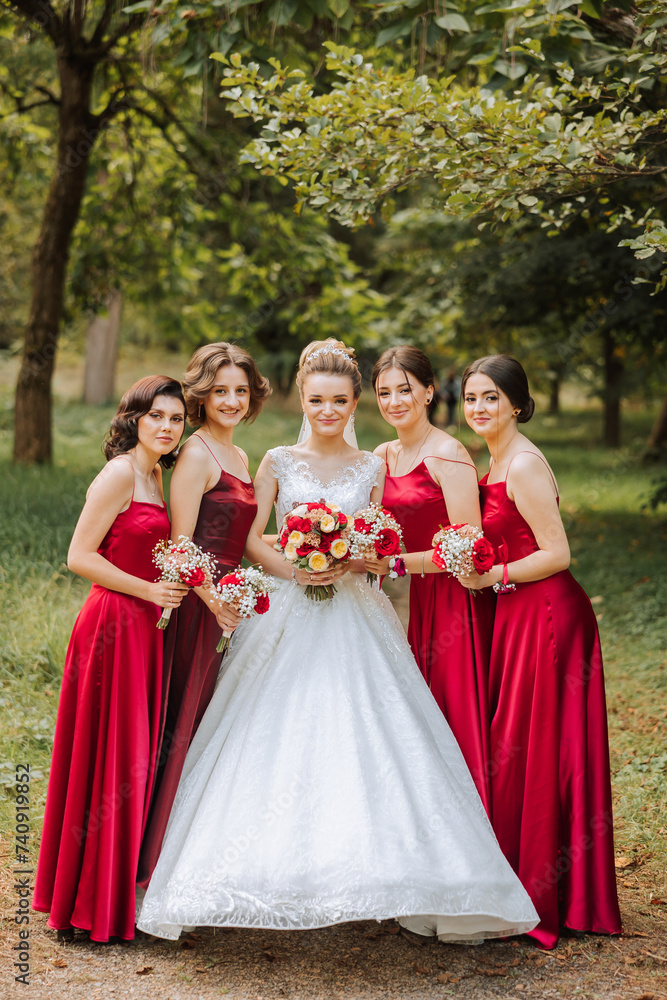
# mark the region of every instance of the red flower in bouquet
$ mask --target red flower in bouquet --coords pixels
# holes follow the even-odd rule
[[[487,538],[483,537],[475,541],[472,552],[472,559],[474,567],[478,574],[482,575],[489,571],[493,566],[495,562],[495,551],[491,542]]]
[[[257,598],[255,603],[254,610],[256,614],[264,614],[268,611],[270,606],[270,602],[269,598],[267,594],[260,593]]]
[[[269,609],[270,605],[269,594],[276,587],[260,567],[240,568],[220,579],[213,591],[221,602],[226,603],[236,611],[241,617],[248,618],[255,614],[265,614]],[[219,652],[227,649],[232,632],[225,629],[216,649]]]
[[[400,526],[389,510],[377,504],[372,504],[354,515],[354,525],[351,535],[352,553],[354,558],[370,558],[375,556],[380,559],[388,556],[399,555],[401,551],[402,532]],[[372,584],[376,578],[377,574],[367,573],[367,580]]]
[[[350,555],[347,526],[347,517],[339,511],[338,507],[323,501],[307,503],[299,505],[285,517],[278,538],[278,545],[284,556],[297,567],[315,572],[320,572],[346,561]],[[307,597],[318,600],[330,599],[336,592],[334,586],[307,586],[305,592]]]
[[[481,574],[488,571],[495,562],[495,551],[491,542],[485,538],[481,529],[468,524],[448,525],[435,534],[432,541],[434,548],[432,560],[437,567],[445,570],[453,576],[467,576],[474,572]],[[472,595],[476,595],[476,590],[471,590]]]
[[[210,586],[213,576],[214,566],[210,556],[186,536],[180,535],[175,543],[171,541],[162,541],[153,549],[153,560],[161,571],[160,580],[174,583],[181,582],[191,587]],[[164,608],[157,624],[158,628],[165,629],[171,616],[172,608]]]

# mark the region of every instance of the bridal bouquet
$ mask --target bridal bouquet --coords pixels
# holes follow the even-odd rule
[[[270,605],[269,594],[275,587],[270,578],[260,567],[239,568],[221,578],[213,589],[220,601],[230,605],[242,618],[249,618],[254,614],[265,614],[269,609]],[[224,630],[216,649],[220,653],[228,647],[232,631]]]
[[[449,525],[435,534],[432,540],[434,551],[432,561],[439,568],[445,570],[454,576],[468,575],[474,571],[481,575],[489,571],[495,563],[495,551],[493,546],[480,529],[469,524]],[[476,596],[476,590],[471,592]]]
[[[376,557],[380,559],[386,557],[399,555],[401,551],[402,529],[389,510],[376,503],[372,503],[367,507],[354,514],[353,527],[350,534],[351,554],[354,558],[363,558]],[[367,577],[368,582],[373,584],[378,575],[368,572]]]
[[[284,518],[278,539],[278,543],[285,557],[296,568],[309,570],[313,572],[321,572],[348,560],[350,556],[349,519],[336,505],[321,501],[298,505]],[[310,585],[305,588],[306,597],[316,600],[331,599],[336,592],[334,585]]]
[[[153,561],[161,571],[160,580],[173,583],[181,582],[190,587],[211,586],[214,569],[213,563],[209,555],[186,536],[181,534],[175,542],[163,540],[157,544],[153,551]],[[172,607],[162,609],[162,614],[157,624],[158,628],[165,629],[171,616]]]

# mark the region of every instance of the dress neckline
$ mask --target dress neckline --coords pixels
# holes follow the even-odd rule
[[[296,466],[305,466],[311,479],[312,479],[325,489],[331,487],[347,471],[356,469],[365,464],[367,459],[367,453],[359,451],[360,458],[356,459],[353,463],[339,467],[331,478],[325,482],[320,476],[316,474],[306,459],[295,456],[289,446],[284,446],[292,462]]]
[[[216,489],[224,475],[225,476],[234,479],[244,486],[253,486],[253,482],[252,477],[248,482],[220,467],[221,471],[218,481],[208,490],[204,491],[204,496]]]

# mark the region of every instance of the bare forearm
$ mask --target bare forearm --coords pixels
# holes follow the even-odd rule
[[[149,583],[126,572],[115,566],[98,553],[69,553],[68,560],[68,566],[71,571],[105,588],[149,601]]]
[[[292,575],[292,566],[284,557],[257,535],[251,534],[246,541],[245,557],[253,563],[259,563],[266,572],[276,577],[284,579],[290,579]]]

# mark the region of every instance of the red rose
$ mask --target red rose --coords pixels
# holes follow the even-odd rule
[[[236,573],[232,573],[225,576],[219,580],[218,586],[229,585],[239,585],[243,582],[240,576]]]
[[[198,567],[188,570],[182,570],[180,573],[180,577],[182,582],[191,587],[197,587],[203,584],[206,579],[206,575],[203,569]]]
[[[299,557],[303,557],[309,555],[313,551],[315,547],[309,543],[305,543],[297,549],[296,552]]]
[[[319,542],[318,547],[319,551],[326,553],[330,551],[332,540],[330,536],[323,535]]]
[[[269,609],[270,603],[268,594],[259,594],[256,600],[255,604],[254,609],[257,614],[262,614],[266,613]]]
[[[338,515],[338,526],[342,528],[348,525],[348,517],[344,513],[340,512]]]
[[[372,526],[366,522],[361,518],[356,518],[354,522],[354,530],[359,533],[366,534],[370,533]]]
[[[328,511],[328,509],[323,502],[314,502],[308,503],[306,505],[308,511],[321,510]]]
[[[491,542],[486,538],[482,537],[474,543],[472,554],[472,559],[474,567],[478,574],[482,575],[490,570],[494,564],[495,560],[495,551]]]
[[[392,529],[386,528],[381,530],[378,537],[375,542],[375,549],[379,558],[399,554],[401,550],[400,547],[400,540],[398,534]]]

